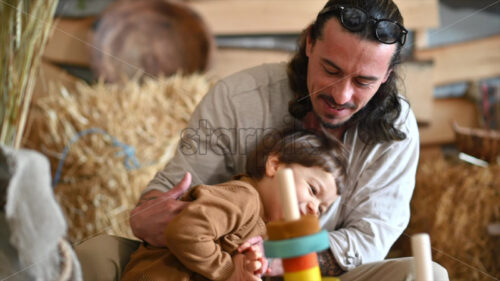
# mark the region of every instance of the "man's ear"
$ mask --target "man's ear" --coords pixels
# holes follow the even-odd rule
[[[280,165],[279,158],[277,155],[273,154],[272,154],[267,157],[266,163],[265,176],[273,178],[276,173]]]
[[[393,70],[391,67],[386,73],[384,79],[383,78],[382,84],[386,82]]]

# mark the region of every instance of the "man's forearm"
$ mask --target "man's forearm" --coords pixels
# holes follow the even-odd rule
[[[324,276],[338,276],[344,273],[345,271],[339,266],[332,253],[330,249],[326,250],[318,253],[319,267],[320,265],[321,275]]]

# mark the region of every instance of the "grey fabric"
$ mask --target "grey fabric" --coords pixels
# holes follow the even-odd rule
[[[14,246],[9,242],[10,234],[10,229],[8,226],[7,220],[4,212],[2,211],[0,214],[0,280],[7,280],[11,281],[24,280],[29,280],[31,279],[28,271],[23,271],[19,272],[22,267],[18,258],[18,253]]]
[[[10,177],[7,192],[5,209],[1,212],[1,224],[0,275],[0,279],[4,280],[58,280],[61,269],[61,259],[57,243],[66,235],[67,226],[62,212],[55,199],[52,191],[49,164],[46,158],[37,152],[26,150],[16,150],[5,147],[1,147],[6,156]],[[71,280],[81,281],[81,271],[77,259],[73,259],[74,272]]]

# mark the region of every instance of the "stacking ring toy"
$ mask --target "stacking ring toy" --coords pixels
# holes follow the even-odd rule
[[[285,168],[279,169],[277,175],[280,182],[280,196],[284,220],[271,222],[267,223],[267,231],[269,240],[264,241],[264,248],[266,257],[273,258],[281,258],[283,262],[284,276],[284,281],[340,281],[333,276],[322,279],[316,252],[329,248],[329,243],[328,234],[324,229],[321,232],[317,216],[308,215],[300,216],[294,183],[293,174],[291,169]]]

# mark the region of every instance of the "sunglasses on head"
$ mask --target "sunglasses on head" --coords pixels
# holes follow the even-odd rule
[[[353,32],[358,32],[365,28],[368,23],[372,23],[375,37],[379,42],[386,44],[392,44],[398,42],[402,45],[405,44],[408,31],[400,24],[395,21],[387,19],[377,19],[371,16],[365,11],[363,9],[338,5],[333,5],[325,8],[319,12],[318,17],[330,13],[334,13],[338,16],[343,27]]]

